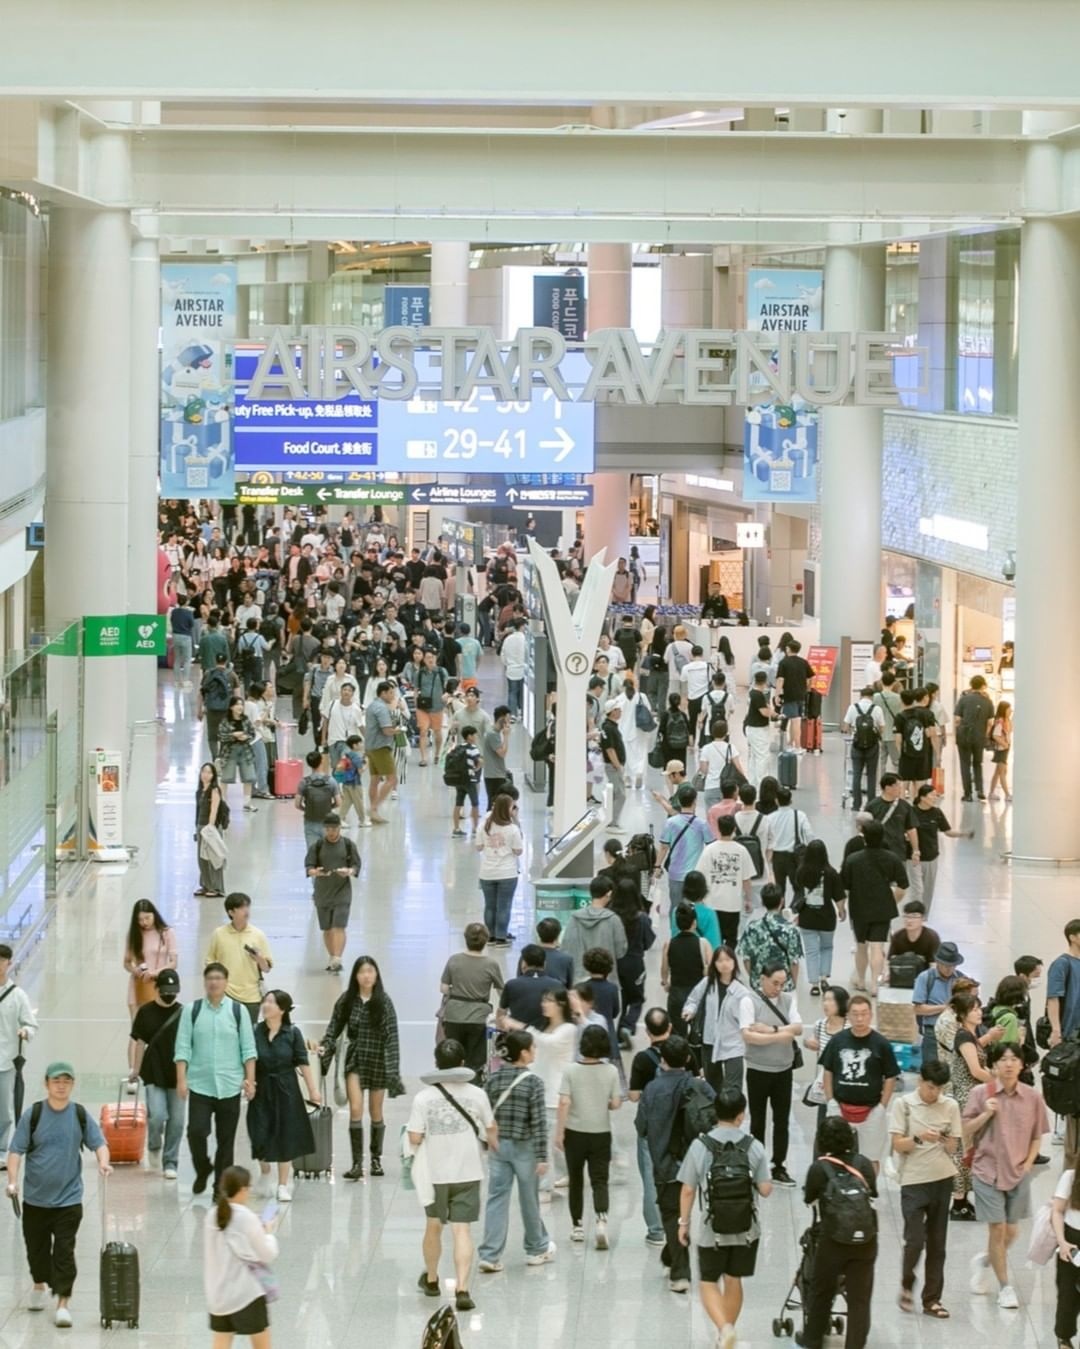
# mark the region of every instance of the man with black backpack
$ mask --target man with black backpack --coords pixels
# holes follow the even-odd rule
[[[867,685],[861,691],[860,697],[849,706],[843,720],[843,727],[851,736],[850,752],[852,805],[855,811],[861,810],[863,801],[863,776],[865,776],[867,798],[874,797],[880,750],[885,727],[884,711],[874,700],[875,691],[872,685]]]
[[[655,1200],[666,1241],[664,1252],[669,1269],[669,1290],[678,1294],[686,1294],[690,1285],[691,1273],[688,1247],[679,1240],[679,1226],[681,1191],[679,1168],[692,1142],[713,1127],[715,1120],[714,1092],[710,1085],[689,1070],[690,1046],[682,1036],[668,1034],[658,1044],[659,1069],[642,1093],[635,1121],[636,1130],[640,1140],[644,1140],[648,1153],[650,1178],[655,1188]]]
[[[461,743],[453,748],[446,756],[443,777],[444,783],[454,789],[455,799],[452,814],[452,838],[465,838],[466,834],[462,827],[464,806],[467,799],[470,803],[472,828],[474,835],[479,826],[479,784],[483,770],[483,757],[477,741],[477,728],[472,725],[464,725],[461,731]]]
[[[700,1220],[695,1239],[698,1250],[701,1301],[706,1312],[717,1328],[719,1349],[735,1349],[736,1325],[743,1303],[743,1281],[755,1273],[760,1231],[755,1196],[767,1197],[772,1190],[766,1153],[762,1144],[742,1131],[747,1099],[735,1088],[722,1088],[715,1100],[715,1127],[690,1143],[677,1177],[681,1184],[677,1239],[685,1247],[689,1247],[695,1196],[700,1196]]]
[[[303,813],[305,845],[308,850],[322,839],[324,823],[328,815],[340,807],[340,786],[326,770],[326,758],[322,750],[316,749],[307,753],[306,760],[310,771],[300,782],[294,800],[295,807]]]
[[[228,656],[223,651],[216,654],[214,666],[203,674],[198,691],[196,715],[199,720],[205,719],[208,739],[212,753],[216,753],[219,729],[228,709],[233,693],[234,681],[228,667]]]
[[[361,860],[355,844],[342,834],[340,816],[334,810],[325,817],[323,837],[310,846],[305,857],[305,872],[313,881],[313,902],[329,960],[325,970],[334,973],[340,972],[352,899],[352,881],[360,872]]]
[[[813,1232],[815,1248],[805,1298],[805,1329],[794,1337],[799,1349],[820,1349],[830,1328],[832,1306],[839,1284],[843,1279],[847,1320],[844,1349],[864,1349],[870,1331],[870,1308],[877,1251],[877,1215],[872,1202],[877,1197],[876,1178],[871,1163],[857,1152],[855,1130],[841,1117],[830,1116],[819,1127],[815,1149],[817,1157],[808,1170],[804,1188],[805,1203],[817,1206]]]
[[[43,1311],[49,1287],[57,1299],[53,1323],[61,1329],[73,1326],[69,1304],[77,1272],[75,1257],[76,1238],[83,1214],[82,1147],[95,1152],[101,1177],[111,1174],[109,1151],[98,1124],[82,1105],[72,1101],[75,1075],[71,1064],[60,1061],[49,1064],[45,1074],[46,1097],[34,1103],[20,1118],[7,1158],[7,1195],[13,1199],[17,1196],[20,1167],[25,1157],[22,1208],[22,1229],[33,1285],[28,1302],[29,1311]]]

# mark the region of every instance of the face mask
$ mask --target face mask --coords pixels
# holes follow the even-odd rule
[[[1029,979],[1029,989],[1034,989],[1038,987],[1041,983],[1041,979],[1037,977]]]
[[[171,1004],[176,1001],[177,994],[174,992],[168,991],[164,991],[160,993],[161,1000],[167,1005]]]

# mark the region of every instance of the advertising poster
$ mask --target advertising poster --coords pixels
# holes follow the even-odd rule
[[[535,326],[553,328],[569,341],[583,341],[585,336],[585,279],[583,275],[572,272],[564,275],[541,275],[533,277],[533,321]]]
[[[118,751],[96,750],[90,753],[89,771],[91,780],[89,834],[90,848],[99,849],[123,846],[123,811],[122,756]]]
[[[236,316],[236,266],[226,263],[171,263],[162,265],[162,306],[160,492],[163,498],[211,498],[232,500],[235,492],[235,460],[232,435],[232,418]]]
[[[817,500],[818,412],[797,398],[791,404],[761,403],[747,410],[744,428],[744,502],[789,501],[807,503]],[[746,298],[746,329],[758,332],[794,332],[821,331],[822,318],[823,273],[820,269],[754,268],[748,271]]]
[[[426,285],[394,284],[386,284],[384,294],[384,326],[426,327],[430,322],[430,287]]]
[[[808,686],[825,697],[830,690],[838,659],[838,648],[833,646],[810,646],[805,657],[815,673]]]

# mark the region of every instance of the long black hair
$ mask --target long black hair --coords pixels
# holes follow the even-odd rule
[[[813,890],[819,885],[830,866],[826,844],[821,839],[814,839],[806,845],[802,862],[797,871],[795,880],[802,890]]]
[[[348,1022],[359,994],[357,978],[360,967],[366,964],[374,968],[376,975],[371,997],[371,1010],[373,1022],[381,1027],[387,1000],[378,963],[372,955],[361,955],[355,960],[351,970],[347,987],[342,996],[344,1019]]]
[[[732,981],[740,978],[739,962],[734,949],[729,945],[723,943],[714,950],[710,959],[707,977],[707,991],[712,991],[720,982],[720,977],[716,963],[717,958],[720,953],[728,954],[733,963]]]
[[[127,942],[128,948],[134,958],[141,961],[143,954],[143,938],[144,930],[138,922],[139,914],[148,913],[153,915],[153,928],[161,935],[168,929],[169,925],[150,900],[144,898],[136,901],[132,909]]]
[[[639,924],[642,911],[642,896],[636,880],[624,876],[616,880],[614,892],[611,902],[610,908],[622,922],[628,938],[632,938]]]

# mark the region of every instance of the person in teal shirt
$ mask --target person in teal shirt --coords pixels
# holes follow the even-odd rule
[[[458,644],[460,648],[460,676],[462,680],[476,680],[478,663],[482,652],[481,643],[472,635],[470,625],[463,623],[458,626]]]
[[[704,902],[708,887],[704,874],[694,869],[685,876],[682,889],[682,902],[693,904],[697,919],[697,934],[708,942],[713,951],[717,950],[722,943],[720,930],[716,912]],[[675,912],[678,906],[673,903],[670,913],[671,936],[676,935]]]
[[[241,1091],[250,1101],[254,1094],[256,1050],[250,1017],[241,1005],[225,995],[229,970],[219,962],[208,963],[204,970],[205,995],[184,1008],[178,1025],[174,1057],[177,1068],[177,1093],[181,1101],[189,1100],[188,1141],[196,1173],[192,1194],[202,1194],[213,1171],[216,1189],[225,1170],[233,1165],[234,1141],[239,1120]],[[208,1144],[211,1126],[216,1132],[216,1154],[212,1164],[209,1159]]]

